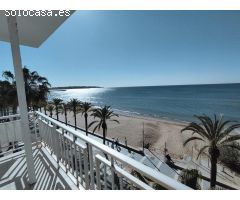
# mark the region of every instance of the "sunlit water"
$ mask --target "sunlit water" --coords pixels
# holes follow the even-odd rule
[[[219,114],[223,114],[226,118],[240,121],[240,84],[223,84],[219,85],[200,85],[178,86],[162,86],[140,87],[107,88],[77,89],[73,89],[62,91],[51,91],[50,95],[50,99],[54,97],[62,98],[64,101],[68,101],[72,98],[77,98],[82,101],[87,101],[92,103],[97,106],[110,105],[115,111],[131,115],[139,115],[157,117],[180,121],[191,121],[194,114],[202,114],[213,115],[214,113]]]

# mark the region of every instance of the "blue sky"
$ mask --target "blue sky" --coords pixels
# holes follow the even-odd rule
[[[53,86],[81,85],[94,85],[107,87],[122,86],[165,85],[192,84],[219,83],[229,83],[240,82],[240,11],[77,11],[38,49],[21,46],[23,65],[28,66],[32,70],[36,70],[42,75],[47,77]],[[0,41],[0,71],[7,70],[13,70],[11,56],[10,45]]]

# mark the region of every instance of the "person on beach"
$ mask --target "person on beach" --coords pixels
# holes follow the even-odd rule
[[[114,145],[115,141],[114,143],[115,138],[112,138],[112,143],[111,148],[114,149]]]
[[[173,160],[172,160],[170,155],[168,154],[166,154],[165,159],[165,163],[171,167],[174,167],[175,165]]]

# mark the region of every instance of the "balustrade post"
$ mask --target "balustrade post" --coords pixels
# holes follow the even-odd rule
[[[104,163],[104,189],[107,190],[107,167]]]
[[[36,119],[37,121],[37,114],[35,118],[35,113],[33,114],[34,126],[34,132],[36,140],[36,143],[38,144],[37,131],[37,124]],[[38,146],[38,145],[37,145],[37,146]]]
[[[60,143],[61,138],[60,134],[57,130],[56,128],[55,130],[55,148],[56,146],[55,153],[57,158],[58,168],[59,170],[60,167],[59,162],[61,158],[61,157],[60,153],[61,155]]]
[[[123,190],[123,177],[121,175],[119,178],[120,186],[120,190]]]
[[[78,137],[74,136],[74,157],[75,171],[76,176],[75,176],[77,180],[77,185],[79,185],[78,177],[78,173],[77,158],[77,145],[76,144],[77,138]]]
[[[84,157],[84,167],[85,181],[85,187],[88,191],[89,187],[89,180],[88,171],[89,173],[88,164],[88,154],[87,149],[84,149],[84,153],[83,151]]]
[[[95,189],[94,182],[94,175],[93,164],[94,166],[93,159],[93,152],[92,147],[89,143],[88,148],[89,152],[89,156],[90,170],[90,174],[91,182],[90,186],[91,190],[94,190]]]
[[[83,184],[83,174],[82,161],[82,152],[80,151],[82,151],[81,147],[79,147],[79,151],[78,155],[79,161],[79,173],[80,171],[79,175],[80,173],[81,184]]]
[[[101,186],[100,173],[100,161],[96,158],[95,157],[96,163],[96,176],[97,186],[97,190],[101,190]]]
[[[115,172],[114,163],[114,159],[115,158],[111,157],[111,168],[112,182],[112,190],[114,190],[115,186]]]
[[[63,163],[63,152],[62,139],[62,133],[59,133],[59,144],[60,142],[59,147],[60,151],[59,155],[60,154],[59,158],[60,162],[62,161]]]

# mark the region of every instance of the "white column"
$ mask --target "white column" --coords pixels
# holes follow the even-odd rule
[[[31,138],[29,126],[28,113],[26,98],[25,89],[25,85],[23,76],[22,65],[19,43],[17,24],[16,17],[12,16],[11,16],[9,17],[8,18],[8,23],[9,37],[11,44],[11,46],[13,61],[17,89],[17,93],[21,118],[21,131],[24,143],[26,158],[28,175],[29,179],[29,183],[32,184],[36,182],[35,170],[34,169],[34,164]]]

